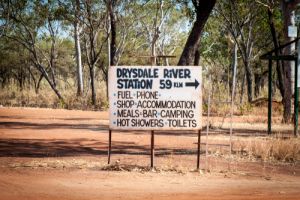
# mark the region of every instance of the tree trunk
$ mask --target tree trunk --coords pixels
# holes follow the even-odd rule
[[[111,35],[110,52],[110,65],[113,66],[116,64],[116,57],[115,59],[116,53],[116,48],[117,50],[116,43],[116,22],[114,10],[113,0],[110,0],[109,3],[109,9],[110,21]]]
[[[282,100],[284,107],[283,122],[287,124],[290,120],[291,116],[291,101],[292,97],[291,80],[291,69],[293,65],[291,61],[282,62],[284,63],[283,71],[284,79],[285,94]],[[290,25],[291,21],[291,13],[293,9],[293,5],[289,5],[289,3],[287,2],[283,2],[283,10],[282,8],[284,18],[285,42],[288,42],[292,39],[288,37],[288,26]],[[287,55],[291,54],[291,46],[287,47],[289,48],[284,49],[284,54]]]
[[[203,1],[204,0],[194,0],[193,3],[195,8],[196,16],[196,20],[193,25],[192,29],[190,33],[184,48],[178,63],[178,65],[190,65],[194,64],[194,60],[196,51],[199,48],[201,35],[202,31],[207,20],[216,2],[216,0]]]
[[[200,51],[198,48],[195,53],[194,64],[194,66],[199,66],[200,64]]]
[[[90,75],[91,83],[92,101],[92,105],[95,106],[96,106],[96,98],[95,83],[95,77],[94,68],[96,67],[92,66],[88,69],[90,69]]]
[[[35,85],[35,93],[38,94],[39,94],[39,92],[40,84],[43,78],[43,74],[41,74],[40,77]]]
[[[238,56],[238,46],[236,42],[235,41],[234,46],[232,53],[232,57],[231,70],[231,78],[230,85],[229,90],[230,88],[230,94],[232,94],[232,86],[234,74],[234,69],[238,70],[237,69],[238,59],[237,54]],[[235,73],[237,74],[237,70]]]
[[[116,3],[112,0],[108,0],[107,2],[106,0],[107,8],[109,13],[109,17],[110,21],[109,20],[110,28],[110,32],[111,38],[108,37],[107,41],[108,43],[108,60],[109,64],[107,69],[105,70],[103,65],[101,68],[103,72],[105,81],[106,81],[106,93],[107,101],[109,97],[108,78],[108,71],[110,66],[114,66],[117,64],[116,53],[117,52],[116,39],[117,34],[116,31],[116,20],[114,8],[115,7],[114,3]]]
[[[250,66],[250,61],[247,59],[246,58],[245,65],[245,70],[247,85],[247,92],[248,102],[251,103],[253,99],[252,90],[252,72]]]
[[[254,89],[254,94],[256,98],[259,96],[260,92],[260,84],[261,78],[260,74],[256,73],[254,75],[254,84],[255,82]]]
[[[77,74],[77,96],[82,96],[83,92],[83,74],[82,65],[81,54],[81,50],[79,34],[79,27],[77,22],[75,22],[74,25],[74,31],[75,49],[76,56]]]
[[[55,84],[51,82],[50,78],[44,68],[44,67],[39,64],[38,64],[40,72],[41,72],[52,89],[60,100],[64,103],[65,103],[63,98],[59,91],[57,89]]]
[[[157,65],[157,61],[156,52],[155,47],[156,49],[155,45],[156,47],[155,43],[156,45],[156,41],[153,40],[151,44],[151,65],[153,66]]]
[[[243,98],[245,86],[245,79],[246,75],[244,73],[241,86],[240,100],[240,104],[244,103],[243,102]]]
[[[19,73],[17,74],[18,84],[19,82],[20,91],[23,91],[24,82],[23,81],[24,77],[23,73],[23,69],[21,66],[19,69]]]
[[[50,59],[50,73],[51,71],[49,78],[51,77],[52,79],[52,83],[55,88],[56,88],[56,70],[55,63],[56,55],[55,57],[56,52],[55,48],[56,44],[56,42],[54,30],[52,26],[51,22],[48,18],[49,30],[51,38],[51,42]]]
[[[108,74],[109,73],[105,74],[106,84],[106,91],[107,97],[107,101],[109,101],[109,91],[108,78]]]
[[[82,96],[83,94],[83,74],[82,65],[81,54],[80,37],[78,19],[77,19],[80,9],[80,4],[79,0],[76,0],[76,7],[75,16],[76,18],[74,22],[74,35],[76,59],[77,71],[77,96]]]
[[[291,74],[290,67],[287,71],[286,76],[287,74],[286,81],[286,92],[282,100],[282,101],[284,108],[283,119],[283,123],[288,123],[290,121],[291,115],[291,105],[292,93],[290,85],[291,85],[291,81],[290,76]]]

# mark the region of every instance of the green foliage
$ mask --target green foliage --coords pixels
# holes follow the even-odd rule
[[[90,53],[100,55],[95,62],[95,77],[101,93],[97,104],[105,107],[109,107],[105,97],[105,85],[101,81],[106,81],[105,77],[108,70],[108,39],[110,34],[109,19],[109,12],[105,1],[87,1],[79,0],[79,12],[75,13],[76,8],[75,1],[71,0],[62,1],[58,0],[47,1],[33,0],[13,0],[8,8],[6,1],[0,1],[0,86],[7,89],[9,85],[20,85],[23,89],[34,88],[39,92],[38,81],[41,76],[41,72],[36,66],[35,58],[45,68],[50,80],[56,79],[56,86],[60,92],[67,88],[75,94],[77,81],[74,36],[74,22],[78,21],[80,28],[80,41],[82,53],[85,93],[86,98],[91,90],[88,86],[90,83],[88,61]],[[253,37],[250,57],[252,73],[262,75],[266,70],[266,64],[259,61],[259,55],[273,47],[269,27],[266,5],[271,6],[274,17],[274,22],[279,35],[283,35],[283,22],[279,2],[269,5],[269,0],[253,1],[249,0],[233,1],[218,1],[216,6],[207,22],[202,35],[200,48],[201,56],[200,60],[204,70],[204,77],[211,75],[215,93],[219,99],[227,99],[232,78],[232,52],[235,42],[229,27],[243,26],[242,31],[246,38],[250,33]],[[160,24],[155,49],[157,55],[176,55],[175,59],[168,59],[169,65],[176,65],[186,41],[192,23],[195,17],[195,8],[192,1],[186,0],[173,0],[169,1],[151,0],[125,1],[114,1],[114,13],[116,17],[117,47],[117,65],[150,65],[151,44],[155,34],[155,27]],[[238,56],[237,93],[241,91],[245,72],[244,72],[242,52],[238,51]],[[42,77],[40,84],[41,90],[50,90],[46,83],[46,79]],[[89,48],[91,44],[89,32],[95,35],[94,43],[95,49]],[[239,109],[242,114],[252,109],[244,105]],[[67,96],[66,104],[72,104],[77,101]],[[57,107],[69,107],[57,99]],[[235,9],[232,9],[230,2],[235,2]],[[87,99],[79,102],[91,104]],[[91,14],[90,18],[87,17],[88,7]],[[237,36],[237,41],[241,42],[242,38]],[[232,20],[230,25],[227,19]]]

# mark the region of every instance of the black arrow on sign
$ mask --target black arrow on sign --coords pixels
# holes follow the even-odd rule
[[[195,82],[186,82],[185,85],[187,87],[195,87],[195,89],[199,86],[199,82],[195,79]]]

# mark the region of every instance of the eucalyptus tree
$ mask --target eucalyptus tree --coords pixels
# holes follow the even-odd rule
[[[30,79],[31,79],[29,74],[30,68],[30,58],[23,46],[18,43],[14,41],[9,40],[6,38],[0,38],[0,82],[3,89],[7,86],[9,86],[12,84],[16,83],[16,85],[20,90],[21,91],[25,88],[25,84],[26,85],[30,86]]]
[[[184,44],[186,36],[188,24],[188,19],[182,9],[181,4],[176,1],[154,0],[147,1],[143,0],[143,1],[130,2],[125,8],[126,12],[129,12],[129,15],[123,15],[121,19],[126,21],[127,30],[127,38],[125,42],[125,54],[129,56],[131,60],[140,64],[145,64],[160,65],[162,60],[167,66],[169,63],[168,57],[158,61],[157,56],[164,55],[177,54]],[[123,57],[122,62],[127,62],[128,57]],[[177,65],[174,60],[173,64]]]
[[[9,39],[19,43],[26,49],[27,49],[31,56],[31,60],[35,67],[46,80],[51,88],[55,93],[60,100],[64,102],[63,97],[58,89],[56,82],[56,67],[55,62],[56,58],[56,45],[59,23],[56,17],[56,10],[58,5],[55,2],[53,3],[37,1],[29,1],[23,0],[21,1],[10,1],[10,5],[7,11],[5,11],[9,13],[9,21],[10,25],[4,33],[4,36]],[[44,39],[45,33],[50,41],[51,46],[49,52],[44,52],[39,43]],[[0,20],[6,20],[4,17]]]
[[[83,72],[81,51],[80,34],[82,29],[81,26],[79,18],[81,17],[80,14],[80,2],[81,1],[77,0],[73,4],[75,8],[74,16],[75,16],[73,23],[74,25],[74,39],[76,56],[77,74],[77,95],[80,96],[82,95],[84,90],[83,77]]]
[[[77,96],[82,96],[84,91],[83,69],[82,54],[82,48],[81,46],[83,26],[83,13],[82,11],[83,1],[79,0],[67,0],[69,1],[58,0],[60,6],[61,16],[65,23],[72,27],[72,35],[74,39],[75,58],[76,62],[76,74],[77,92]]]
[[[201,62],[203,66],[204,75],[214,74],[211,78],[213,95],[212,98],[214,98],[214,94],[219,95],[218,97],[220,101],[224,101],[224,98],[226,98],[225,91],[228,93],[227,96],[229,98],[231,93],[233,72],[233,65],[238,63],[234,61],[236,60],[231,58],[231,55],[236,56],[234,49],[235,44],[223,26],[223,22],[217,12],[213,11],[207,22],[202,34],[200,49],[201,58]]]
[[[132,13],[135,19],[134,28],[134,33],[133,37],[138,38],[135,41],[137,45],[136,49],[147,51],[146,55],[139,55],[142,56],[150,57],[151,63],[153,65],[157,65],[157,53],[158,47],[157,45],[162,35],[162,30],[167,22],[167,18],[170,18],[171,13],[175,4],[173,1],[155,0],[148,1],[140,1],[136,2],[132,5],[136,10]],[[149,10],[151,14],[149,16]]]
[[[87,64],[89,68],[90,75],[91,95],[92,104],[96,107],[96,94],[95,73],[97,64],[99,68],[102,69],[104,65],[104,61],[101,57],[101,54],[105,46],[108,36],[105,32],[105,19],[106,15],[105,11],[106,7],[105,3],[93,0],[87,0],[83,2],[82,10],[83,16],[82,20],[83,24],[83,36],[84,34],[83,40],[85,47],[85,53]]]
[[[0,37],[2,36],[5,30],[9,23],[10,15],[10,5],[11,5],[10,1],[1,0],[0,3],[0,20],[1,18],[0,23]]]
[[[266,47],[270,46],[271,42],[271,35],[267,28],[267,17],[262,8],[254,1],[247,0],[238,2],[231,0],[219,2],[217,3],[216,10],[224,22],[225,28],[230,34],[236,45],[237,46],[243,62],[245,75],[247,84],[247,92],[248,102],[253,102],[253,75],[255,70],[253,66],[254,61],[258,59],[258,57]]]

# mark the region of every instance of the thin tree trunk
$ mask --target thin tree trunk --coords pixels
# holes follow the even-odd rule
[[[46,80],[52,89],[60,100],[64,103],[64,100],[62,96],[58,90],[57,89],[55,84],[51,82],[51,81],[47,73],[44,68],[44,67],[39,64],[37,65],[39,65],[39,69],[40,71],[43,75],[43,76]]]
[[[237,73],[237,69],[238,59],[237,54],[238,56],[238,46],[236,42],[235,42],[233,51],[232,56],[232,80],[235,80],[234,79],[234,78]],[[233,97],[233,101],[235,96],[235,92],[234,90]],[[233,81],[232,81],[233,84],[234,81]],[[233,88],[232,86],[231,88]]]
[[[104,76],[106,83],[106,90],[107,98],[107,102],[109,99],[109,92],[108,79],[108,73],[106,73],[104,74],[105,78]]]
[[[246,75],[244,73],[241,86],[240,102],[241,105],[243,102],[244,91],[245,85],[245,81],[246,77],[245,79]]]
[[[78,19],[77,20],[80,10],[80,4],[79,0],[76,0],[75,11],[75,18],[76,18],[74,22],[74,31],[75,49],[76,56],[77,74],[77,96],[82,96],[84,87],[83,84],[83,73],[81,55],[81,50],[80,39],[80,35]]]
[[[96,98],[95,83],[95,77],[94,68],[96,67],[92,66],[88,69],[90,69],[90,75],[91,83],[92,101],[92,105],[96,106]]]
[[[35,85],[35,93],[38,94],[39,94],[39,92],[40,84],[43,78],[43,74],[41,74],[38,80]]]
[[[37,94],[38,94],[37,89],[36,91],[37,83],[37,82],[31,70],[31,68],[29,65],[28,70],[30,75],[30,79],[34,80],[33,81],[35,92]]]
[[[155,48],[156,44],[155,46],[156,41],[153,40],[151,44],[151,65],[153,66],[157,65],[156,51]]]
[[[250,61],[247,59],[245,63],[245,70],[247,85],[247,92],[248,102],[251,103],[253,98],[252,93],[252,73],[250,67]]]
[[[83,92],[83,72],[82,68],[81,51],[80,41],[79,32],[79,26],[77,22],[75,22],[74,25],[74,32],[75,48],[76,56],[77,74],[77,96],[82,96]]]
[[[51,38],[51,42],[50,59],[50,73],[51,71],[50,75],[52,79],[52,83],[55,88],[56,88],[56,75],[55,58],[56,60],[55,56],[56,52],[55,51],[56,42],[54,30],[51,22],[49,18],[48,20],[49,26],[49,30]]]

